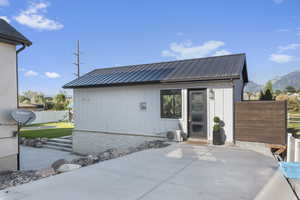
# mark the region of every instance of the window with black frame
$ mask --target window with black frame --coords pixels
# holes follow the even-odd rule
[[[181,89],[172,89],[168,90],[161,90],[161,95],[160,93],[161,101],[161,118],[169,118],[176,119],[181,118],[182,112],[182,98]]]

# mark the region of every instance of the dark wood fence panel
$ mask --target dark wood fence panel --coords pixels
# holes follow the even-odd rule
[[[275,144],[286,144],[287,118],[287,109],[285,101],[244,101],[240,102],[235,102],[235,140],[241,141],[256,142]]]

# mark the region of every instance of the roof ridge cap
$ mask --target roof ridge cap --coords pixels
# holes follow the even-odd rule
[[[167,63],[182,62],[187,61],[202,60],[215,58],[224,57],[233,56],[237,56],[241,55],[239,56],[245,55],[245,53],[239,53],[235,54],[225,55],[217,56],[213,56],[198,58],[187,59],[177,60],[167,61],[159,62],[147,63],[137,64],[129,65],[125,65],[113,67],[97,68],[92,71],[101,70],[105,70],[114,69],[133,67],[141,65],[145,65],[160,64]]]

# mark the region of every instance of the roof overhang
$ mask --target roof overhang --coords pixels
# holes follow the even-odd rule
[[[28,40],[23,40],[10,36],[5,36],[7,35],[0,34],[0,41],[3,42],[11,44],[17,45],[21,44],[27,46],[31,46],[32,44],[32,42]]]
[[[238,75],[234,76],[226,77],[210,77],[193,79],[189,79],[171,80],[154,81],[136,82],[121,83],[105,84],[98,84],[79,86],[63,86],[64,89],[73,89],[88,88],[107,87],[112,87],[129,86],[146,85],[167,84],[171,84],[190,83],[197,83],[211,81],[230,81],[238,79],[240,79],[240,76]]]

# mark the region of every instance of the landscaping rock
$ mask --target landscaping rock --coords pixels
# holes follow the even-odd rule
[[[75,159],[70,162],[64,159],[60,159],[56,161],[52,164],[50,168],[48,168],[36,171],[12,171],[0,172],[0,190],[5,188],[22,184],[37,180],[46,177],[54,175],[57,173],[68,172],[79,168],[85,166],[91,165],[98,162],[111,159],[130,154],[136,152],[152,148],[163,148],[169,145],[169,144],[162,140],[152,140],[154,141],[149,141],[141,144],[141,145],[134,147],[130,147],[122,151],[114,148],[109,149],[103,152],[96,156],[91,155]],[[49,140],[47,139],[27,139],[23,138],[23,144],[25,145],[38,147],[43,145],[43,141]]]
[[[24,142],[26,139],[27,138],[21,137],[20,140],[20,144],[24,144]]]
[[[46,144],[48,140],[48,138],[41,138],[40,141],[44,144]]]
[[[26,183],[40,179],[42,177],[36,174],[36,171],[9,171],[11,172],[6,172],[4,175],[3,172],[0,176],[0,190],[10,187]]]
[[[34,146],[34,139],[28,139],[27,141],[27,145],[30,146]]]
[[[107,152],[109,152],[110,156],[110,159],[119,157],[119,153],[120,154],[118,150],[115,148],[110,148],[112,149],[108,149]]]
[[[152,148],[162,148],[170,145],[165,142],[166,141],[160,140],[153,140],[155,141],[150,141],[143,143],[136,147],[130,147],[126,149],[121,151],[115,148],[112,148],[105,151],[99,154],[98,155],[99,160],[102,161],[111,159],[126,155],[136,152]]]
[[[40,142],[39,141],[38,139],[27,139],[23,141],[23,144],[27,146],[35,147],[36,143]]]
[[[43,143],[41,141],[37,141],[34,145],[34,147],[38,148],[42,148],[43,147]]]
[[[22,143],[22,144],[26,146],[27,140],[26,138],[25,138]]]
[[[100,153],[98,156],[99,160],[101,161],[110,159],[110,153],[105,151],[105,152]]]
[[[46,177],[48,177],[56,174],[55,170],[51,167],[49,168],[42,169],[36,172],[36,175],[43,178]]]
[[[99,158],[96,156],[89,155],[89,156],[78,158],[74,159],[69,163],[73,164],[77,164],[82,166],[82,167],[94,164],[95,163],[99,162]]]
[[[63,165],[68,163],[68,161],[64,159],[60,159],[56,161],[50,166],[56,171],[57,171],[57,169]]]
[[[61,165],[57,170],[59,173],[62,173],[71,171],[81,168],[81,165],[75,164],[65,164]]]
[[[25,146],[29,146],[30,139],[25,139],[23,142],[23,143]]]

